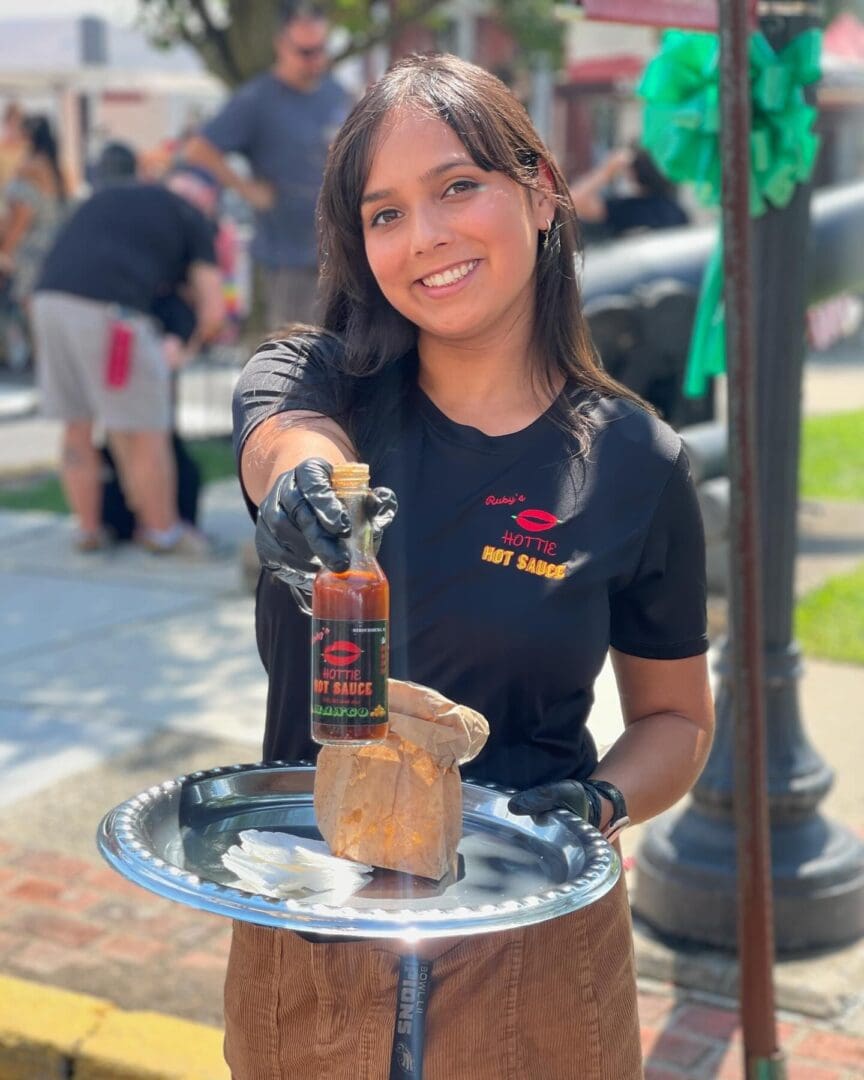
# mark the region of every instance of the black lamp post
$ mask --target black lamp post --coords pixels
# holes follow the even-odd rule
[[[793,631],[798,471],[805,310],[808,272],[809,186],[801,185],[785,210],[770,210],[753,224],[757,372],[756,403],[761,514],[763,669],[775,940],[779,952],[837,946],[864,936],[864,846],[850,831],[820,815],[819,805],[831,787],[833,774],[806,737],[799,708],[798,687],[802,666]],[[634,909],[649,926],[667,935],[731,949],[736,948],[736,844],[734,767],[735,743],[732,719],[731,647],[725,643],[719,663],[720,684],[717,699],[717,735],[710,759],[686,809],[665,815],[649,827],[637,856]],[[817,21],[817,4],[786,0],[759,4],[762,31],[778,51]]]

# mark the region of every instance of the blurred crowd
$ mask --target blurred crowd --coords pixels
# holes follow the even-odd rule
[[[197,477],[175,429],[176,372],[215,344],[235,341],[249,309],[251,260],[263,304],[256,331],[263,334],[291,321],[315,321],[318,277],[314,211],[329,144],[348,112],[349,95],[330,74],[327,49],[330,27],[323,10],[311,3],[288,4],[274,40],[273,66],[244,84],[209,121],[145,153],[121,141],[108,141],[84,167],[84,180],[75,191],[64,175],[61,150],[51,117],[27,114],[16,100],[6,104],[0,143],[0,365],[13,370],[32,366],[43,414],[62,423],[60,480],[77,524],[75,544],[80,552],[100,551],[128,539],[156,554],[207,555],[210,547],[195,526]]]
[[[250,288],[246,271],[242,213],[237,215],[237,204],[223,198],[218,182],[205,170],[183,165],[185,138],[168,139],[145,152],[137,152],[129,145],[108,142],[86,166],[84,182],[76,188],[65,173],[54,121],[44,113],[27,113],[17,100],[6,103],[0,128],[0,369],[19,371],[32,367],[34,359],[31,327],[28,312],[43,263],[62,226],[77,206],[103,185],[132,176],[142,182],[166,183],[197,206],[213,224],[225,306],[224,321],[217,338],[220,343],[235,342],[248,310]],[[181,318],[179,298],[161,300],[154,315],[158,318],[173,311],[173,319]],[[115,173],[116,163],[125,157],[135,164]],[[168,342],[169,351],[176,351],[174,342]]]

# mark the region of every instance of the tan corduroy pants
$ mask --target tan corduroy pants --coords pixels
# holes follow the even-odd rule
[[[624,880],[598,903],[563,918],[518,930],[466,938],[435,959],[426,1022],[424,1080],[640,1080],[642,1073],[631,925]],[[399,956],[375,941],[312,943],[292,933],[235,922],[225,994],[225,1055],[235,1080],[388,1080],[395,1021]]]

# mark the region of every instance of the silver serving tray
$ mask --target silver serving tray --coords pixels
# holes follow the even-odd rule
[[[347,937],[421,939],[475,934],[514,928],[558,917],[593,903],[609,891],[620,876],[620,862],[614,849],[594,828],[569,812],[558,811],[535,818],[511,814],[506,807],[511,791],[467,781],[463,783],[463,838],[459,846],[459,872],[438,882],[380,869],[352,896],[350,906],[331,906],[314,897],[273,899],[230,886],[233,876],[222,865],[221,856],[242,829],[278,830],[318,839],[313,808],[314,766],[278,764],[236,765],[192,773],[153,787],[109,812],[100,824],[96,843],[107,862],[129,880],[163,897],[205,911],[271,927]]]

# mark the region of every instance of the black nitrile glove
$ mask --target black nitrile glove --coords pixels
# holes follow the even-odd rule
[[[311,594],[312,580],[322,565],[335,572],[344,572],[350,566],[348,549],[345,539],[350,533],[350,521],[332,486],[332,466],[322,459],[309,458],[279,476],[271,490],[259,506],[255,539],[256,548],[261,565],[301,593]],[[372,526],[375,549],[379,547],[383,531],[393,520],[397,508],[396,497],[389,488],[375,488],[367,498],[367,510]]]
[[[516,814],[537,815],[553,810],[567,810],[596,826],[599,822],[599,799],[594,791],[575,780],[563,780],[532,788],[517,794],[509,800],[508,807],[510,812]]]
[[[532,788],[513,796],[507,805],[511,813],[537,815],[553,810],[564,810],[572,812],[599,830],[603,814],[602,799],[607,799],[612,808],[611,816],[601,832],[607,840],[613,840],[630,822],[625,799],[621,791],[608,780],[596,779],[588,779],[584,781],[564,780]]]

